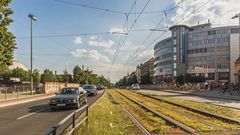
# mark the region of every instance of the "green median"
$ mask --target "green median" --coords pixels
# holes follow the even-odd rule
[[[131,135],[138,135],[142,134],[141,132],[131,120],[128,116],[126,112],[122,109],[120,105],[114,101],[107,91],[103,96],[103,98],[98,102],[96,104],[90,111],[89,114],[89,126],[90,127],[86,128],[85,124],[80,125],[80,129],[78,130],[78,134],[81,135]]]

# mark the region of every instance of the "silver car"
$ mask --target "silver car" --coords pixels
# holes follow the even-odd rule
[[[97,94],[97,89],[95,85],[84,85],[83,90],[84,88],[85,92],[86,90],[88,95],[92,95],[96,96]]]
[[[132,84],[131,89],[134,90],[140,90],[140,88],[139,84]]]

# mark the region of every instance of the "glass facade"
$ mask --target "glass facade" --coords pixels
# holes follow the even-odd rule
[[[206,24],[198,25],[190,27],[183,25],[179,25],[173,26],[169,28],[172,32],[172,36],[157,43],[154,48],[155,64],[154,71],[155,69],[155,76],[161,76],[170,75],[173,77],[179,76],[177,75],[188,73],[198,75],[204,75],[207,79],[211,80],[215,79],[223,80],[227,80],[230,76],[230,41],[230,36],[233,31],[238,28],[234,26],[214,28],[211,28],[211,23]]]

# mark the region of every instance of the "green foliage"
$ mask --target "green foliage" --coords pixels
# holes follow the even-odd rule
[[[91,71],[87,69],[88,70],[84,70],[79,67],[80,66],[75,66],[73,70],[73,81],[77,83],[84,84],[103,84],[105,86],[110,87],[111,84],[110,83],[104,76],[99,76],[96,74],[95,74]]]
[[[66,69],[63,71],[63,75],[57,75],[57,81],[62,82],[69,82],[67,83],[71,82],[69,83],[73,82],[73,79],[71,73],[70,75]]]
[[[141,84],[152,84],[153,83],[151,79],[149,74],[141,76]]]
[[[13,54],[13,52],[15,48],[16,43],[15,42],[15,37],[12,33],[8,31],[8,27],[13,20],[10,17],[11,14],[13,14],[13,11],[9,8],[8,7],[11,1],[12,0],[1,0],[0,3],[0,72],[3,72],[7,70],[9,65],[12,64]]]
[[[136,72],[132,72],[129,76],[126,76],[119,80],[116,84],[118,86],[132,86],[130,85],[134,84],[138,83],[137,78]]]
[[[38,70],[36,69],[34,70],[33,71],[33,81],[36,85],[40,83],[41,79],[41,76]]]
[[[42,83],[49,82],[55,82],[56,80],[56,78],[52,71],[48,69],[45,69],[42,75],[41,76],[41,81]]]
[[[189,74],[184,74],[186,75],[181,75],[177,76],[176,81],[177,82],[181,85],[185,84],[184,83],[184,82],[187,83],[201,83],[206,81],[206,78],[203,76],[193,76]]]
[[[17,67],[18,68],[13,69],[11,75],[11,77],[16,77],[21,78],[22,81],[30,81],[30,73],[29,72]]]

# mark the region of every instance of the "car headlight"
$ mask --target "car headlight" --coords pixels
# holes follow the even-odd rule
[[[73,103],[77,102],[77,99],[68,99],[68,102],[75,102]]]
[[[51,99],[51,102],[55,103],[56,101],[56,99]]]

